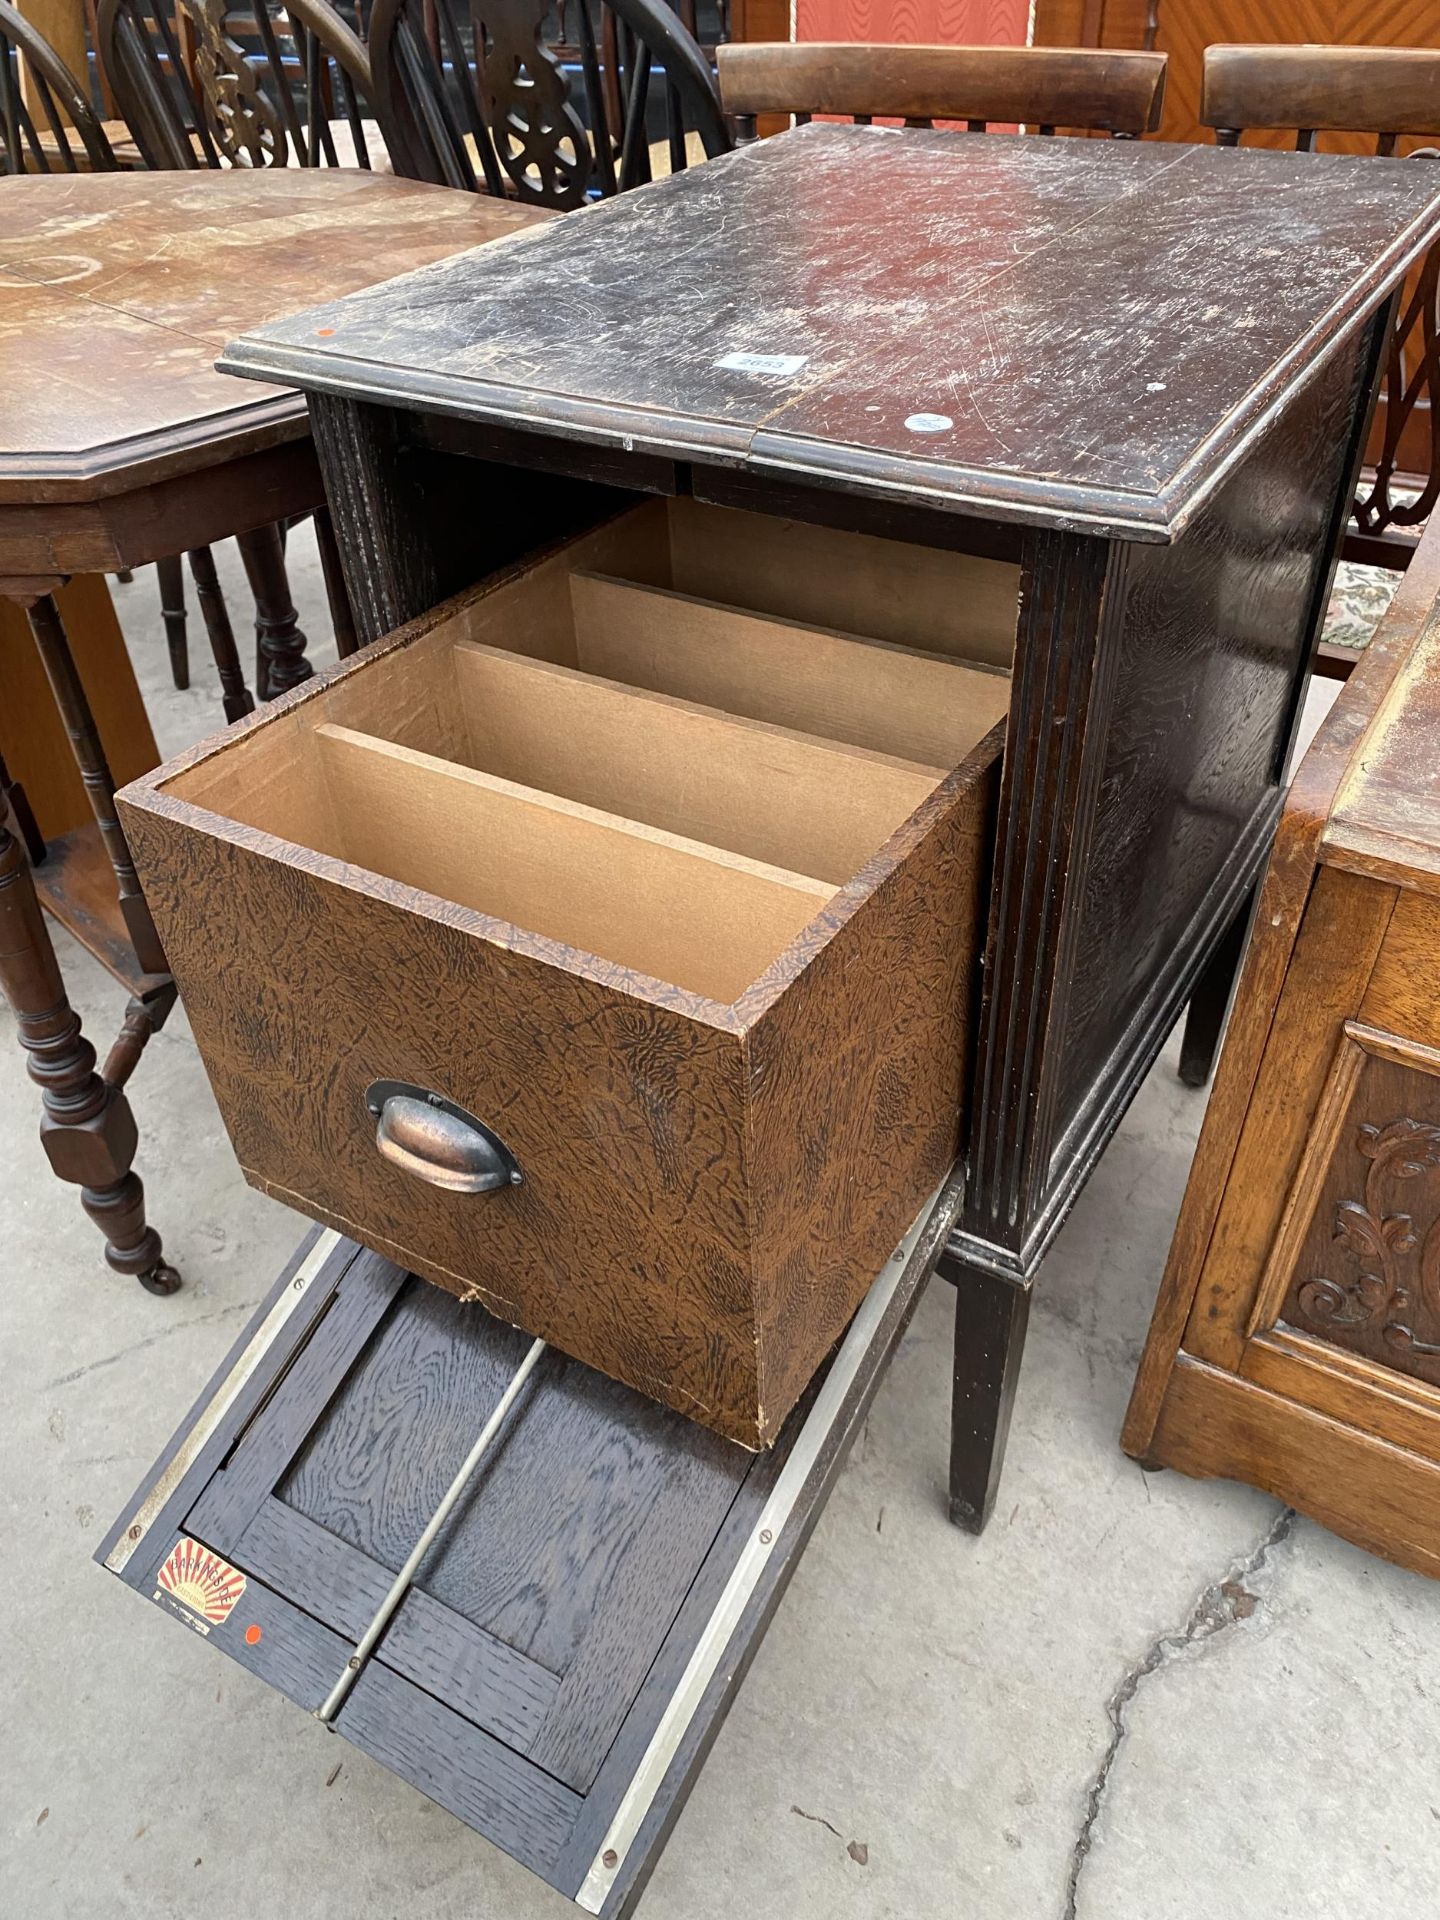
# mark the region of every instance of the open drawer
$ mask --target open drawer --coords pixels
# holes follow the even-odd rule
[[[837,1352],[765,1455],[749,1453],[550,1350],[526,1381],[328,1724],[594,1914],[629,1912],[752,1657],[930,1272],[956,1204],[954,1185],[931,1198],[869,1289]],[[524,1337],[327,1230],[311,1235],[96,1555],[127,1584],[310,1712],[326,1709],[357,1645],[527,1352]]]
[[[239,1160],[252,1182],[604,1372],[744,1444],[768,1445],[917,1207],[954,1160],[984,913],[987,837],[1010,684],[1002,666],[1015,626],[1015,568],[678,502],[652,502],[467,593],[123,792],[120,812]]]

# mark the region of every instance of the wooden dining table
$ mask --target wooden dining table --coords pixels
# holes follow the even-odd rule
[[[177,1286],[132,1167],[137,1136],[124,1085],[176,994],[115,813],[108,756],[54,596],[70,578],[126,570],[237,535],[244,540],[274,692],[311,672],[277,568],[280,525],[316,511],[323,560],[329,549],[324,497],[303,395],[240,383],[214,371],[215,356],[234,335],[303,307],[522,231],[550,216],[499,201],[357,170],[288,170],[19,176],[0,187],[0,598],[23,607],[90,802],[94,823],[45,844],[22,789],[0,764],[0,973],[43,1104],[42,1141],[56,1176],[80,1186],[85,1210],[106,1235],[108,1264],[160,1293]],[[67,1000],[40,899],[130,992],[123,1028],[102,1068]],[[251,704],[224,618],[210,632],[231,719]],[[341,652],[353,649],[336,569],[327,565]]]

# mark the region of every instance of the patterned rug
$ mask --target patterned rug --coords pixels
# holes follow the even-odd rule
[[[1402,575],[1392,570],[1341,561],[1322,633],[1322,641],[1359,652],[1364,649],[1388,607]]]

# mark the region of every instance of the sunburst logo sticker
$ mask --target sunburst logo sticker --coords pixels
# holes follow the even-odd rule
[[[211,1625],[217,1625],[226,1620],[246,1589],[246,1577],[209,1549],[183,1536],[178,1540],[158,1574],[158,1585],[189,1610]]]

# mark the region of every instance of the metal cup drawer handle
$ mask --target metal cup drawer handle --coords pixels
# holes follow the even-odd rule
[[[484,1123],[439,1094],[409,1083],[381,1080],[368,1087],[365,1103],[377,1122],[376,1147],[382,1157],[405,1172],[438,1187],[461,1193],[487,1193],[524,1183],[520,1167],[506,1144]]]

